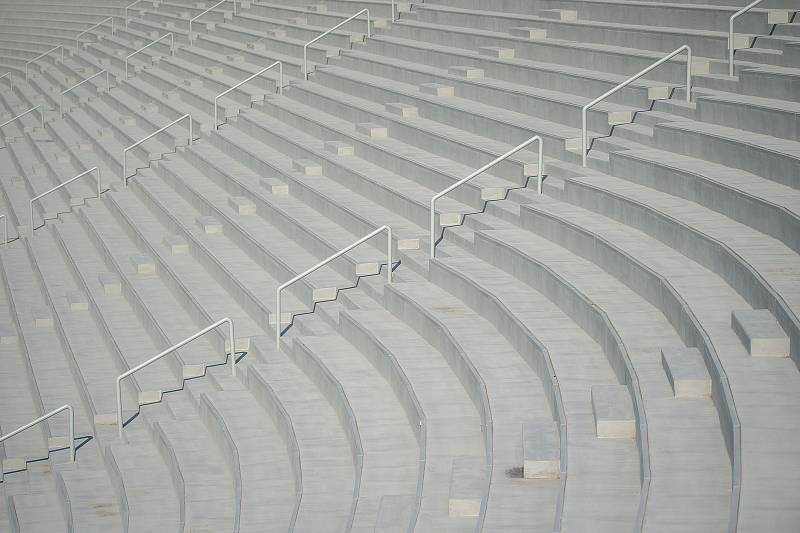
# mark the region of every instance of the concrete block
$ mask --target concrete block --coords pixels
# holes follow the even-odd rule
[[[292,313],[288,312],[281,312],[281,325],[287,325],[291,323],[292,319]],[[274,328],[275,324],[275,313],[271,312],[268,317],[268,325]]]
[[[307,6],[308,11],[314,12],[321,13],[327,12],[327,8],[326,4],[322,3],[315,3],[317,4],[312,4]]]
[[[11,181],[12,185],[17,186],[24,186],[25,184],[25,179],[23,176],[19,175],[15,175],[11,177]]]
[[[703,398],[711,395],[711,380],[701,354],[697,348],[662,348],[661,352],[662,358],[662,365],[673,390],[675,397],[684,398]]]
[[[262,178],[260,181],[261,185],[266,189],[272,194],[277,195],[286,195],[289,193],[287,185],[274,178]]]
[[[420,242],[418,238],[414,238],[410,239],[397,239],[397,250],[418,250],[420,246]]]
[[[36,164],[32,165],[33,174],[40,177],[47,176],[48,172],[47,173],[47,168],[44,164],[38,163],[34,163]]]
[[[33,309],[32,313],[34,325],[37,328],[48,329],[53,327],[53,319],[50,310],[47,308],[42,307],[42,308]]]
[[[356,270],[355,272],[357,276],[369,276],[378,274],[380,271],[380,263],[376,262],[367,262],[365,263],[358,263],[356,266]]]
[[[3,474],[8,474],[14,472],[25,471],[27,468],[27,462],[25,458],[8,458],[2,460],[2,468]]]
[[[113,131],[109,128],[98,128],[97,133],[98,137],[108,139],[113,137]]]
[[[230,206],[240,215],[255,215],[257,211],[255,204],[247,198],[242,196],[231,196],[228,201]]]
[[[166,91],[162,91],[162,95],[166,101],[176,101],[180,100],[180,93],[174,90],[170,90]]]
[[[101,273],[98,277],[100,283],[103,288],[106,295],[117,295],[121,294],[121,282],[118,275],[114,273]]]
[[[149,255],[143,254],[133,254],[130,259],[132,263],[137,274],[154,274],[156,271],[156,266],[154,260]]]
[[[732,327],[752,357],[789,357],[790,342],[788,337],[769,310],[765,309],[747,310],[732,311]]]
[[[541,40],[546,38],[547,34],[546,30],[542,29],[525,27],[514,27],[509,29],[509,33],[511,36],[524,38],[534,40]]]
[[[116,413],[104,413],[100,414],[96,414],[94,417],[94,421],[95,425],[106,425],[113,426],[117,425],[117,417]]]
[[[250,337],[236,337],[235,340],[235,345],[236,353],[244,353],[250,351]],[[230,352],[230,341],[226,339],[225,344],[225,348],[226,352]]]
[[[149,391],[140,391],[138,395],[138,399],[139,405],[144,405],[156,403],[160,402],[162,398],[162,390],[151,390]]]
[[[301,159],[297,160],[294,160],[292,165],[294,170],[298,171],[307,176],[318,176],[322,175],[322,167],[317,163],[313,161],[306,159]]]
[[[64,151],[57,153],[57,161],[60,163],[69,163],[71,160],[71,156],[69,152]]]
[[[321,287],[312,289],[312,300],[315,302],[321,302],[333,300],[336,298],[338,291],[336,287]]]
[[[223,226],[217,219],[212,216],[203,215],[196,218],[198,224],[206,234],[221,234],[223,231]]]
[[[190,78],[188,79],[184,79],[183,82],[185,86],[193,88],[199,88],[203,87],[203,82],[199,79],[194,78]]]
[[[69,438],[66,436],[54,436],[48,438],[48,450],[51,452],[65,449],[69,447]]]
[[[669,98],[669,87],[665,86],[655,86],[648,88],[648,99],[653,100],[663,100]]]
[[[485,46],[483,47],[479,47],[479,54],[500,59],[513,59],[515,55],[515,50],[511,48],[500,47],[494,46]]]
[[[441,227],[447,227],[461,225],[462,217],[461,213],[439,213],[439,223]]]
[[[427,94],[437,96],[454,96],[454,87],[438,83],[424,83],[419,86],[419,90],[424,94]]]
[[[68,292],[66,296],[70,311],[85,311],[89,308],[88,304],[88,300],[84,294],[76,291]]]
[[[244,62],[244,58],[242,55],[236,54],[228,54],[230,55],[226,55],[226,60],[230,63],[235,64],[242,63]]]
[[[370,122],[366,123],[361,123],[356,125],[356,130],[357,132],[368,136],[372,138],[385,138],[388,136],[388,132],[387,128],[375,123]]]
[[[778,24],[783,24],[788,23],[791,15],[794,11],[784,10],[768,10],[767,23],[771,25]]]
[[[480,68],[467,66],[449,66],[448,69],[448,73],[455,76],[459,76],[468,79],[482,79],[484,76],[484,70]]]
[[[553,20],[568,21],[574,21],[578,20],[578,15],[576,10],[558,9],[545,9],[537,11],[538,16],[549,19]]]
[[[78,141],[77,146],[80,151],[92,151],[93,149],[93,143],[87,140],[82,140]]]
[[[306,25],[308,24],[307,17],[299,16],[295,16],[297,17],[292,17],[287,19],[287,23],[291,25]]]
[[[338,156],[350,156],[354,155],[354,150],[353,146],[343,142],[337,141],[328,141],[324,143],[325,150]]]
[[[262,51],[266,50],[266,44],[262,41],[256,41],[247,44],[247,48],[250,50],[257,51]],[[267,32],[269,35],[270,31],[274,31],[276,30],[271,30]]]
[[[636,433],[634,411],[631,397],[627,387],[623,385],[596,385],[591,387],[591,394],[593,413],[595,419],[597,438],[634,438]]]
[[[145,114],[154,114],[159,111],[159,107],[157,103],[153,102],[147,102],[149,103],[144,103],[140,105],[140,111]]]
[[[523,474],[525,479],[557,479],[560,474],[560,439],[556,424],[550,420],[546,422],[532,422],[523,424],[522,438],[523,442]]]
[[[9,324],[0,324],[0,344],[10,345],[16,343],[18,339],[17,332],[14,326]]]
[[[182,370],[182,377],[185,381],[185,379],[192,379],[204,376],[206,372],[206,366],[203,364],[191,364],[189,365],[183,365]]]
[[[125,115],[121,115],[118,120],[121,125],[124,126],[135,126],[136,124],[136,118],[132,116]]]
[[[189,245],[182,236],[176,235],[168,235],[164,237],[164,243],[170,251],[171,255],[188,254],[189,252]]]
[[[208,66],[204,69],[207,74],[214,76],[221,76],[223,73],[223,68],[219,66]],[[185,83],[188,81],[193,81],[191,80],[184,80],[184,84],[194,87],[196,86]],[[196,80],[199,81],[201,80]]]
[[[404,118],[416,118],[419,116],[417,107],[409,104],[401,103],[388,103],[384,105],[386,111]]]
[[[479,457],[462,456],[453,458],[449,490],[449,517],[474,517],[479,516],[484,483],[485,471],[483,459]]]

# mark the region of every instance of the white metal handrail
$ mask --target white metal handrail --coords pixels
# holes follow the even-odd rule
[[[74,411],[71,405],[66,404],[48,413],[17,429],[6,435],[0,436],[0,443],[40,423],[65,410],[68,411],[69,447],[70,451],[70,459],[73,463],[75,460],[75,434]]]
[[[28,68],[29,64],[43,57],[60,48],[61,50],[61,59],[63,63],[64,57],[64,49],[63,45],[58,45],[30,60],[25,63],[25,76],[26,82],[28,79]]]
[[[223,324],[227,323],[229,327],[230,345],[231,369],[232,375],[236,376],[235,363],[236,355],[234,342],[235,338],[234,323],[231,318],[225,317],[210,325],[178,343],[168,348],[157,355],[118,376],[116,382],[117,418],[118,432],[121,439],[123,428],[122,399],[121,384],[122,380],[130,376],[198,338],[215,329]],[[226,358],[229,353],[225,350]]]
[[[7,248],[8,242],[8,225],[7,216],[5,215],[0,215],[0,218],[2,218],[4,223],[4,248]]]
[[[62,117],[63,117],[63,103],[64,95],[69,92],[94,78],[99,76],[105,73],[106,79],[107,91],[110,91],[110,79],[109,72],[104,69],[93,75],[88,77],[74,85],[63,91],[60,94],[59,110]]]
[[[130,59],[137,54],[150,47],[156,44],[165,38],[169,36],[171,41],[170,46],[170,55],[174,55],[174,35],[171,31],[159,37],[153,41],[126,56],[125,61],[125,71],[126,81],[128,78],[128,70],[129,72],[128,64]]]
[[[218,129],[219,122],[218,119],[218,99],[271,69],[277,65],[279,68],[279,76],[278,91],[282,96],[283,82],[283,69],[281,61],[275,61],[275,62],[245,79],[216,96],[214,100],[214,119],[215,129]]]
[[[84,176],[96,171],[97,175],[96,181],[97,183],[97,197],[99,199],[102,191],[101,182],[101,173],[99,168],[95,166],[85,171],[39,195],[30,200],[30,221],[31,235],[33,235],[34,229],[34,221],[33,206],[35,202],[57,190],[71,183]]]
[[[466,177],[453,184],[432,197],[430,203],[430,257],[435,258],[435,201],[470,180],[481,174],[490,168],[505,160],[515,153],[523,149],[534,142],[538,141],[538,150],[537,189],[540,195],[542,190],[543,164],[543,143],[542,139],[539,135],[535,135],[492,161],[481,167]]]
[[[111,24],[111,35],[115,35],[115,25],[113,16],[110,16],[93,25],[87,29],[83,31],[76,36],[76,49],[79,49],[79,38],[94,29],[104,24],[110,20]]]
[[[229,0],[221,0],[220,1],[189,20],[189,31],[188,36],[189,44],[191,47],[193,43],[192,28],[193,22],[216,8]],[[234,15],[238,14],[237,13],[236,4],[236,0],[230,0],[233,2],[234,8]]]
[[[132,149],[158,134],[159,134],[181,121],[187,118],[189,119],[188,145],[192,146],[193,140],[193,122],[190,114],[186,114],[175,120],[156,131],[148,135],[142,139],[124,149],[123,154],[123,179],[125,187],[127,187],[128,178],[127,171],[127,153]]]
[[[2,124],[0,124],[0,128],[1,128],[22,117],[40,108],[42,105],[38,105],[8,120]],[[41,125],[44,129],[44,112],[40,110]]]
[[[329,263],[383,231],[387,231],[387,283],[392,284],[392,231],[388,224],[380,227],[312,267],[302,273],[297,275],[288,281],[277,287],[276,292],[276,313],[275,318],[276,348],[280,348],[281,326],[281,293],[284,289]]]
[[[11,72],[10,71],[0,75],[0,79],[7,77],[8,77],[9,85],[10,85],[10,89],[13,93],[13,76]]]
[[[735,37],[734,30],[734,23],[735,19],[752,9],[754,7],[763,2],[765,0],[755,0],[732,15],[729,20],[729,34],[728,38],[729,64],[729,76],[734,77],[734,54],[735,48],[734,41]]]
[[[582,167],[587,165],[588,142],[587,119],[587,113],[590,108],[628,85],[639,78],[648,73],[675,56],[687,51],[686,74],[686,101],[691,103],[691,92],[692,88],[691,83],[692,55],[691,47],[687,45],[683,45],[667,55],[608,91],[582,107],[581,113],[582,126],[581,137]]]
[[[307,62],[307,51],[308,47],[342,26],[363,14],[366,13],[367,27],[367,38],[371,38],[371,22],[369,9],[364,9],[355,14],[321,34],[305,44],[303,48],[303,71],[306,81],[309,77]]]
[[[137,4],[143,1],[144,0],[135,0],[134,2],[128,5],[124,8],[125,26],[128,27],[129,18],[128,15],[128,10]]]
[[[391,3],[391,21],[394,22],[396,21],[396,13],[395,0],[392,0]]]

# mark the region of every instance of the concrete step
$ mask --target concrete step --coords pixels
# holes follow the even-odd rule
[[[789,357],[789,338],[776,322],[774,318],[768,310],[761,309],[759,310],[740,310],[732,312],[732,327],[747,349],[749,354],[754,357]]]

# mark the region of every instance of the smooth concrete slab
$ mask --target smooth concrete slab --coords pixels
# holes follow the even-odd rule
[[[662,364],[676,398],[704,398],[711,395],[711,380],[701,354],[697,348],[661,348]]]
[[[408,526],[415,511],[416,496],[413,494],[402,495],[388,494],[381,497],[374,529],[374,533],[404,533],[408,530]]]
[[[483,459],[478,457],[462,456],[453,458],[449,490],[449,517],[477,517],[480,513],[481,501],[483,494],[483,483],[485,472],[483,465]]]
[[[731,325],[750,355],[754,357],[789,357],[790,342],[788,337],[769,310],[763,309],[755,310],[741,310],[732,312]]]
[[[523,448],[523,476],[527,479],[554,479],[560,476],[560,441],[558,429],[555,423],[550,421],[538,421],[523,424],[522,432]]]
[[[593,412],[595,420],[597,438],[634,438],[636,433],[634,413],[632,399],[626,386],[622,385],[596,385],[591,387],[591,395]]]

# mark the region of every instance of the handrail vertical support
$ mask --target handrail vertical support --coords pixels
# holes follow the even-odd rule
[[[193,22],[211,11],[222,4],[229,0],[220,0],[220,1],[189,20],[189,27],[188,38],[189,46],[193,46],[192,28]],[[234,7],[234,16],[237,15],[236,0],[232,0]]]
[[[7,77],[8,77],[10,90],[13,94],[13,75],[10,71],[0,75],[0,79]]]
[[[593,106],[617,92],[682,52],[687,52],[686,76],[686,94],[685,98],[687,103],[691,103],[692,82],[691,78],[692,72],[692,51],[691,47],[687,45],[683,45],[611,89],[583,106],[581,110],[581,156],[582,166],[587,167],[588,145],[588,135],[587,122],[588,110]]]
[[[118,430],[118,434],[121,440],[123,433],[123,423],[122,400],[121,384],[122,380],[141,370],[198,338],[226,323],[229,325],[231,368],[232,375],[236,376],[235,362],[235,333],[233,319],[226,317],[219,320],[178,343],[168,348],[152,358],[121,374],[116,379],[117,422]],[[228,353],[227,349],[224,350],[227,358]]]
[[[728,38],[729,66],[729,76],[734,77],[734,62],[735,42],[734,23],[735,19],[747,12],[757,5],[763,2],[765,0],[755,0],[732,15],[729,19],[729,34]]]
[[[366,37],[371,39],[371,21],[369,9],[362,9],[362,10],[346,19],[328,30],[319,35],[310,41],[304,44],[303,49],[303,73],[306,80],[308,80],[309,76],[307,58],[307,51],[308,47],[342,26],[363,14],[366,13],[367,29]]]
[[[32,237],[34,234],[34,221],[33,206],[35,202],[46,196],[86,175],[96,171],[97,173],[97,198],[99,199],[102,191],[101,182],[101,173],[99,168],[96,166],[87,170],[35,197],[30,200],[30,233]]]
[[[25,76],[26,82],[29,77],[28,72],[28,68],[29,64],[41,58],[58,49],[61,49],[61,59],[63,64],[64,58],[64,45],[58,45],[41,54],[30,60],[25,63]]]
[[[8,222],[7,217],[5,214],[1,215],[0,214],[0,218],[2,218],[4,223],[4,248],[7,248],[8,244]]]
[[[435,236],[435,204],[437,200],[463,184],[481,174],[490,168],[505,160],[517,152],[523,149],[532,143],[538,141],[537,174],[537,189],[539,194],[541,194],[543,177],[543,143],[542,139],[538,134],[534,136],[476,170],[466,177],[449,186],[432,197],[430,201],[430,225],[429,229],[430,247],[430,259],[435,258],[435,245],[436,241]]]
[[[392,267],[393,263],[392,244],[392,231],[390,226],[385,225],[380,227],[310,268],[277,287],[276,292],[276,300],[275,323],[276,349],[280,349],[280,341],[282,329],[281,318],[281,292],[289,286],[343,255],[349,251],[367,241],[385,230],[387,234],[387,283],[392,284]]]
[[[68,410],[68,426],[70,457],[70,462],[75,462],[76,455],[75,440],[75,433],[74,410],[70,404],[66,404],[49,412],[27,424],[20,427],[8,434],[0,437],[0,443],[42,422],[63,411]]]

